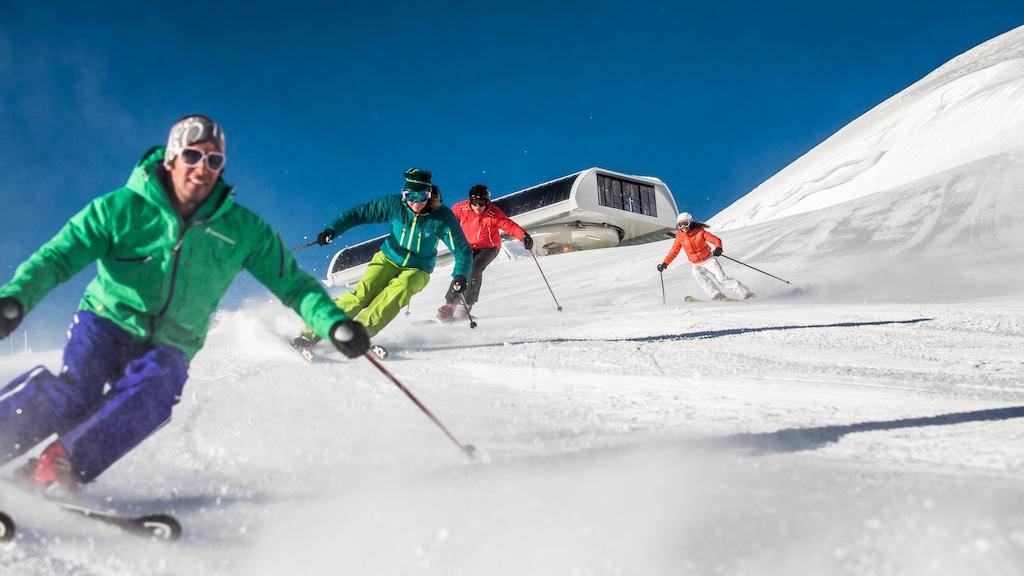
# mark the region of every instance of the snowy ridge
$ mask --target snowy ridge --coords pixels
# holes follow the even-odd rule
[[[731,229],[818,209],[909,184],[921,178],[1024,146],[1024,26],[998,37],[952,60],[909,88],[887,100],[845,127],[710,220],[719,229]]]

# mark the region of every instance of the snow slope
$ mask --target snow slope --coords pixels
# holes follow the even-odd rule
[[[656,269],[670,242],[540,258],[564,311],[559,314],[531,258],[497,261],[488,270],[476,328],[422,324],[441,302],[450,269],[437,270],[429,286],[377,340],[394,350],[388,365],[462,441],[478,446],[485,461],[470,464],[407,399],[365,360],[348,361],[321,345],[321,362],[305,365],[282,341],[301,327],[295,315],[262,299],[220,315],[171,422],[89,488],[84,496],[134,512],[171,510],[185,522],[186,538],[174,547],[145,542],[55,512],[19,494],[3,493],[1,506],[22,521],[22,538],[0,549],[0,572],[6,576],[185,574],[266,575],[284,574],[1019,574],[1024,568],[1024,293],[1019,284],[1024,256],[1024,150],[996,145],[969,160],[914,169],[868,196],[852,193],[858,180],[794,200],[791,188],[763,186],[713,221],[723,223],[726,253],[794,282],[789,286],[727,261],[725,268],[760,294],[752,302],[683,304],[681,298],[698,290],[683,261],[665,272],[666,305]],[[981,72],[981,62],[1010,62],[1022,36],[1016,31],[966,54],[905,93],[907,102]],[[57,368],[59,352],[0,358],[0,381],[41,362]],[[904,119],[894,111],[858,128],[864,131]],[[802,174],[815,171],[805,155]]]
[[[952,60],[902,92],[890,98],[845,127],[710,220],[719,229],[730,229],[806,212],[909,185],[920,179],[1024,147],[1024,27],[1020,27],[981,45]]]

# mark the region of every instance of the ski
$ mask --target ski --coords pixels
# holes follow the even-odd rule
[[[325,363],[338,363],[343,361],[314,353],[312,345],[307,346],[296,343],[294,339],[285,338],[285,340],[291,349],[297,353],[306,364]]]
[[[3,512],[0,512],[0,542],[8,542],[14,539],[16,532],[16,526],[13,519],[7,514]]]
[[[451,323],[434,318],[430,319],[424,319],[410,320],[409,323],[416,325],[443,325]]]
[[[704,303],[719,302],[740,302],[744,300],[732,298],[726,297],[722,297],[714,299],[710,299],[706,300],[697,298],[693,296],[688,295],[684,297],[683,301],[687,303],[696,303],[700,302]]]
[[[295,343],[294,339],[285,338],[286,341],[291,349],[295,351],[304,361],[310,364],[314,362],[315,357],[310,347],[300,345]]]
[[[370,346],[369,351],[380,360],[383,361],[387,359],[390,355],[387,349],[380,345],[376,344]]]
[[[10,478],[3,478],[5,482],[26,494],[37,497],[42,502],[52,505],[65,512],[120,528],[123,531],[133,535],[147,537],[163,541],[177,541],[182,533],[182,526],[176,518],[168,514],[156,514],[132,516],[81,504],[31,489]],[[16,527],[10,517],[0,511],[0,524],[4,532],[0,532],[0,542],[6,533],[12,538]]]
[[[179,539],[182,533],[182,526],[176,518],[167,514],[158,514],[138,516],[129,516],[79,505],[64,501],[47,498],[48,501],[52,502],[65,511],[106,524],[116,526],[125,532],[133,535],[152,538],[158,540],[171,542]]]

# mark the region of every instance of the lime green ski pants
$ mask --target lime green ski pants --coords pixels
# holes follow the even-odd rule
[[[379,250],[371,260],[354,290],[343,294],[334,300],[335,304],[344,311],[347,316],[354,319],[365,327],[369,335],[373,337],[397,316],[401,309],[409,303],[413,295],[421,291],[428,284],[430,276],[427,272],[413,268],[402,268],[389,260]],[[315,336],[308,329],[303,333],[308,337]]]

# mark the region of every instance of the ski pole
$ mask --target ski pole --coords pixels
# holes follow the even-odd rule
[[[663,271],[659,271],[659,273],[661,281],[661,287],[663,299],[663,304],[666,304],[665,286],[664,284]]]
[[[559,304],[543,271],[535,254],[531,250],[531,254],[548,288],[556,305],[558,312],[562,311],[562,308]]]
[[[473,329],[477,327],[476,321],[472,318],[469,307],[464,294],[460,293],[463,306],[470,321],[470,328]]]
[[[469,444],[461,444],[445,426],[412,394],[410,390],[403,385],[391,372],[387,370],[371,352],[367,351],[362,355],[368,360],[382,373],[392,381],[412,402],[434,422],[455,445],[470,459],[475,459],[476,455],[476,448]]]
[[[305,249],[313,246],[319,244],[315,239],[314,241],[295,247],[290,250],[293,254]]]
[[[720,255],[727,259],[747,267],[766,275],[781,281],[787,284],[792,284],[788,281],[783,279],[740,261],[732,258],[724,254]]]

